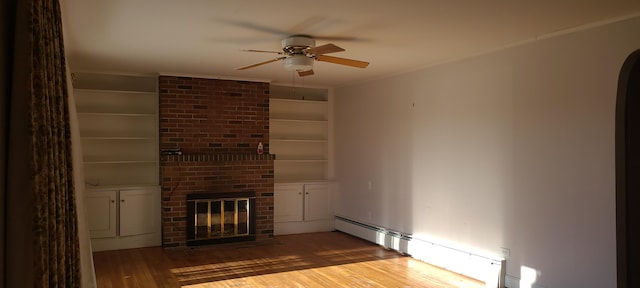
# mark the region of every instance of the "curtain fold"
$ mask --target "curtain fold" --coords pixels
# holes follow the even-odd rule
[[[62,24],[60,6],[58,0],[32,0],[31,5],[31,48],[32,70],[30,76],[30,121],[32,153],[32,167],[34,175],[34,215],[33,220],[34,244],[34,285],[41,287],[81,287],[79,243],[73,174],[73,168],[70,131],[65,57],[62,33]]]

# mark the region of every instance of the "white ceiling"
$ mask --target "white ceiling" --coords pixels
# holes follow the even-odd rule
[[[135,74],[160,73],[218,78],[270,81],[274,83],[329,87],[337,87],[359,82],[372,80],[490,51],[531,40],[546,35],[592,23],[598,23],[640,15],[640,0],[532,0],[528,1],[464,0],[328,0],[320,1],[294,0],[62,0],[65,44],[69,63],[73,72],[106,72]],[[318,61],[314,65],[315,75],[301,78],[284,69],[280,61],[238,72],[234,68],[275,58],[275,54],[242,52],[246,49],[281,51],[280,39],[293,34],[304,34],[335,39],[315,41],[317,45],[333,43],[347,50],[330,55],[370,62],[369,68],[361,69]]]

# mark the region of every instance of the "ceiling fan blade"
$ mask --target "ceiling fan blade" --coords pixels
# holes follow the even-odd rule
[[[314,75],[314,71],[312,70],[309,70],[305,71],[298,71],[298,75],[301,77],[309,76]]]
[[[261,50],[249,49],[247,50],[241,50],[244,52],[251,52],[268,53],[273,53],[283,55],[285,54],[283,52],[273,51]]]
[[[329,43],[324,45],[319,46],[304,50],[309,54],[318,55],[339,52],[345,51],[346,50],[333,44]]]
[[[317,55],[317,60],[327,62],[344,65],[354,67],[361,68],[365,68],[370,64],[367,62],[350,59],[331,56],[321,55]]]
[[[246,66],[235,68],[235,70],[243,70],[259,66],[270,63],[278,61],[287,58],[285,57],[280,57],[273,59],[258,63]]]

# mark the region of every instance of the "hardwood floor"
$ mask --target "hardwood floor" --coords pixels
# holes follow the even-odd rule
[[[294,235],[278,236],[272,240],[259,242],[228,244],[186,249],[165,249],[157,247],[99,252],[94,253],[94,259],[98,288],[119,287],[296,287],[484,287],[484,283],[464,276],[441,269],[340,232],[327,232]]]

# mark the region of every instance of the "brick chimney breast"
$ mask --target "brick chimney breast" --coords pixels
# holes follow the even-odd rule
[[[161,75],[159,79],[159,133],[160,150],[180,149],[183,155],[162,155],[160,166],[162,193],[162,207],[163,247],[186,247],[186,195],[204,193],[255,192],[256,198],[255,210],[256,216],[256,241],[273,237],[274,154],[269,154],[269,83],[171,76]],[[257,155],[257,144],[263,142],[265,155]]]

